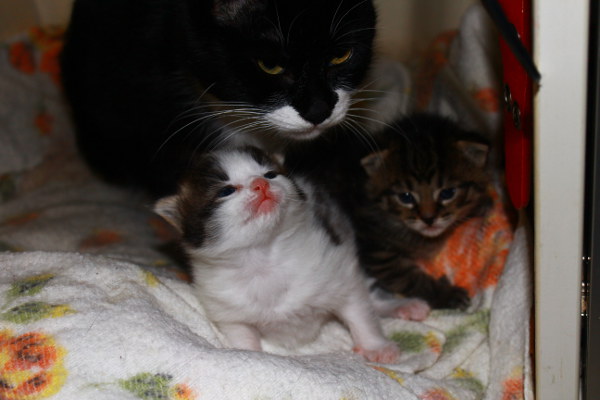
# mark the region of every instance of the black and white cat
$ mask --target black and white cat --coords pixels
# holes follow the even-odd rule
[[[357,352],[371,361],[390,363],[397,359],[399,351],[395,344],[384,337],[374,311],[385,312],[390,316],[418,319],[426,318],[429,308],[424,301],[413,299],[396,300],[392,305],[370,299],[365,277],[359,267],[351,224],[328,196],[302,177],[290,177],[285,175],[280,164],[255,147],[247,147],[242,149],[221,151],[206,154],[198,160],[198,165],[185,176],[178,193],[160,200],[154,209],[180,231],[182,245],[190,260],[197,293],[208,313],[233,347],[260,351],[262,337],[289,347],[315,340],[324,322],[333,317],[339,318],[349,329]]]
[[[61,61],[64,86],[73,110],[80,148],[92,167],[103,176],[113,181],[140,186],[156,196],[174,192],[179,176],[197,154],[219,146],[245,132],[262,135],[266,141],[281,148],[284,142],[305,141],[315,138],[344,119],[351,104],[351,97],[365,76],[371,62],[376,14],[371,0],[76,0]]]

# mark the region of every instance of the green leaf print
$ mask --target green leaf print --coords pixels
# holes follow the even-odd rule
[[[425,335],[419,333],[407,331],[401,331],[393,333],[389,338],[398,344],[402,352],[419,353],[427,348]]]
[[[31,296],[36,294],[40,292],[45,286],[48,282],[54,278],[54,275],[50,274],[44,274],[27,278],[17,282],[13,284],[8,292],[8,296],[9,300],[24,296]]]
[[[12,323],[23,324],[37,321],[46,318],[60,317],[65,315],[75,313],[68,305],[54,305],[41,302],[29,302],[14,307],[5,312],[0,315],[1,319]]]
[[[141,373],[129,379],[119,381],[120,386],[124,389],[132,393],[141,399],[146,400],[167,400],[170,398],[169,393],[170,389],[169,388],[172,378],[171,376],[164,374]]]
[[[486,334],[488,330],[490,311],[488,310],[480,310],[470,315],[466,318],[465,322],[446,332],[446,341],[441,352],[446,353],[452,352],[457,347],[469,336],[474,332],[480,332]]]
[[[479,394],[483,394],[486,388],[486,387],[479,379],[475,378],[473,373],[470,371],[456,367],[451,375],[451,381],[461,387],[471,391]]]

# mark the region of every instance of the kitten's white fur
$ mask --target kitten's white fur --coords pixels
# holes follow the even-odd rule
[[[311,123],[302,118],[298,112],[291,105],[285,105],[274,110],[266,114],[264,118],[281,133],[291,135],[296,139],[305,140],[310,140],[315,138],[320,135],[323,131],[337,124],[343,120],[350,106],[351,92],[341,89],[334,90],[338,96],[338,100],[334,107],[330,116],[322,122],[317,125]]]
[[[197,293],[211,319],[226,337],[232,347],[256,350],[260,350],[262,337],[287,346],[294,346],[314,340],[326,320],[335,315],[349,328],[355,346],[354,350],[371,361],[389,363],[394,362],[400,354],[397,346],[383,336],[370,298],[366,280],[359,268],[351,225],[335,205],[322,195],[317,205],[315,189],[309,182],[297,178],[296,183],[306,195],[305,202],[291,180],[282,175],[268,180],[272,197],[276,199],[276,206],[268,212],[258,213],[253,206],[256,196],[249,183],[262,178],[269,168],[258,164],[247,153],[231,152],[222,154],[219,159],[230,179],[227,183],[235,186],[237,191],[224,199],[211,220],[214,228],[223,233],[198,248],[186,247],[191,260]],[[186,215],[172,217],[177,211],[177,196],[159,201],[155,210],[174,222]],[[336,245],[315,213],[316,207],[324,207],[340,240]]]

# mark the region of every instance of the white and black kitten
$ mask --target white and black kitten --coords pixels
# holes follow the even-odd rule
[[[179,177],[194,156],[238,136],[241,131],[267,135],[266,141],[287,140],[291,141],[310,140],[343,120],[350,105],[350,97],[365,76],[371,60],[376,16],[371,0],[75,0],[61,61],[64,86],[72,107],[80,147],[93,169],[112,181],[138,185],[156,196],[174,192]]]
[[[189,258],[198,295],[208,314],[226,337],[232,347],[254,350],[261,350],[261,337],[288,346],[294,346],[315,340],[324,322],[335,316],[348,327],[355,345],[354,350],[372,361],[389,363],[395,361],[399,354],[398,347],[383,336],[374,311],[375,304],[370,300],[365,277],[359,267],[351,224],[330,199],[303,178],[286,176],[278,163],[256,148],[248,147],[242,149],[213,152],[204,155],[197,166],[185,176],[178,194],[164,198],[157,203],[155,210],[174,225],[182,234],[182,245]],[[396,303],[390,314],[411,319],[424,319],[430,309],[420,299]]]

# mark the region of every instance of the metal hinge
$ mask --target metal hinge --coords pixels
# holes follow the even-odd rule
[[[590,285],[588,281],[584,278],[584,279],[581,283],[581,306],[580,304],[581,309],[580,314],[581,312],[581,317],[588,317],[589,311],[589,305]],[[590,265],[591,257],[589,256],[583,256],[584,271],[588,271],[589,265]]]

